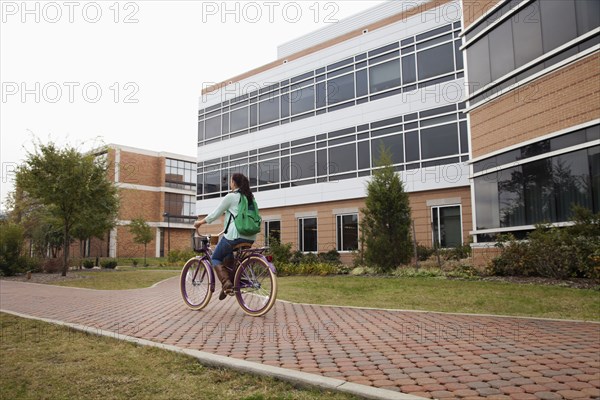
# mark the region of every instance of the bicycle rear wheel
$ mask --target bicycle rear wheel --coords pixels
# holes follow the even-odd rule
[[[237,270],[234,281],[235,293],[236,298],[243,311],[250,316],[261,316],[268,312],[273,306],[276,300],[277,288],[276,274],[270,269],[268,264],[263,258],[251,256],[242,263]]]
[[[200,310],[208,304],[211,298],[212,294],[211,288],[213,287],[213,275],[211,272],[211,267],[207,260],[199,258],[192,258],[186,262],[181,272],[180,279],[180,287],[183,300],[188,307],[193,310]]]

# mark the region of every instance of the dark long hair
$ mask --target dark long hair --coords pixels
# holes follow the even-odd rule
[[[254,197],[250,189],[249,181],[247,177],[244,175],[240,173],[236,173],[231,176],[231,179],[234,181],[238,188],[240,193],[246,196],[249,202],[253,201]]]

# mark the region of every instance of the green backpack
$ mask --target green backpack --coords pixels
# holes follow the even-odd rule
[[[239,234],[245,236],[253,236],[261,231],[262,218],[260,217],[258,206],[255,199],[249,205],[247,196],[240,194],[240,200],[238,204],[238,212],[237,216],[233,217],[236,228]],[[230,213],[230,218],[227,225],[226,233],[232,217]]]

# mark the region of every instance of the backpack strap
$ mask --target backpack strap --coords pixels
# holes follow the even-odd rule
[[[234,220],[235,218],[232,213],[228,211],[230,216],[227,223],[226,227],[223,233],[226,234],[227,234],[229,227],[233,218]],[[240,193],[240,199],[238,203],[238,205],[241,201],[241,196],[244,195]]]

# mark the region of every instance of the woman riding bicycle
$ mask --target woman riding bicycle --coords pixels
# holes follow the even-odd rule
[[[234,262],[233,253],[234,246],[243,243],[253,244],[256,239],[256,235],[246,236],[239,234],[232,220],[238,213],[238,207],[241,195],[245,195],[248,199],[248,203],[251,204],[254,198],[249,186],[249,182],[247,177],[240,173],[236,173],[231,176],[230,183],[231,192],[225,196],[215,210],[203,219],[199,216],[193,227],[197,229],[204,224],[211,223],[225,213],[226,214],[224,235],[218,243],[212,255],[211,261],[216,274],[222,285],[222,290],[219,296],[219,300],[223,300],[228,295],[233,295],[233,284],[232,267]]]

